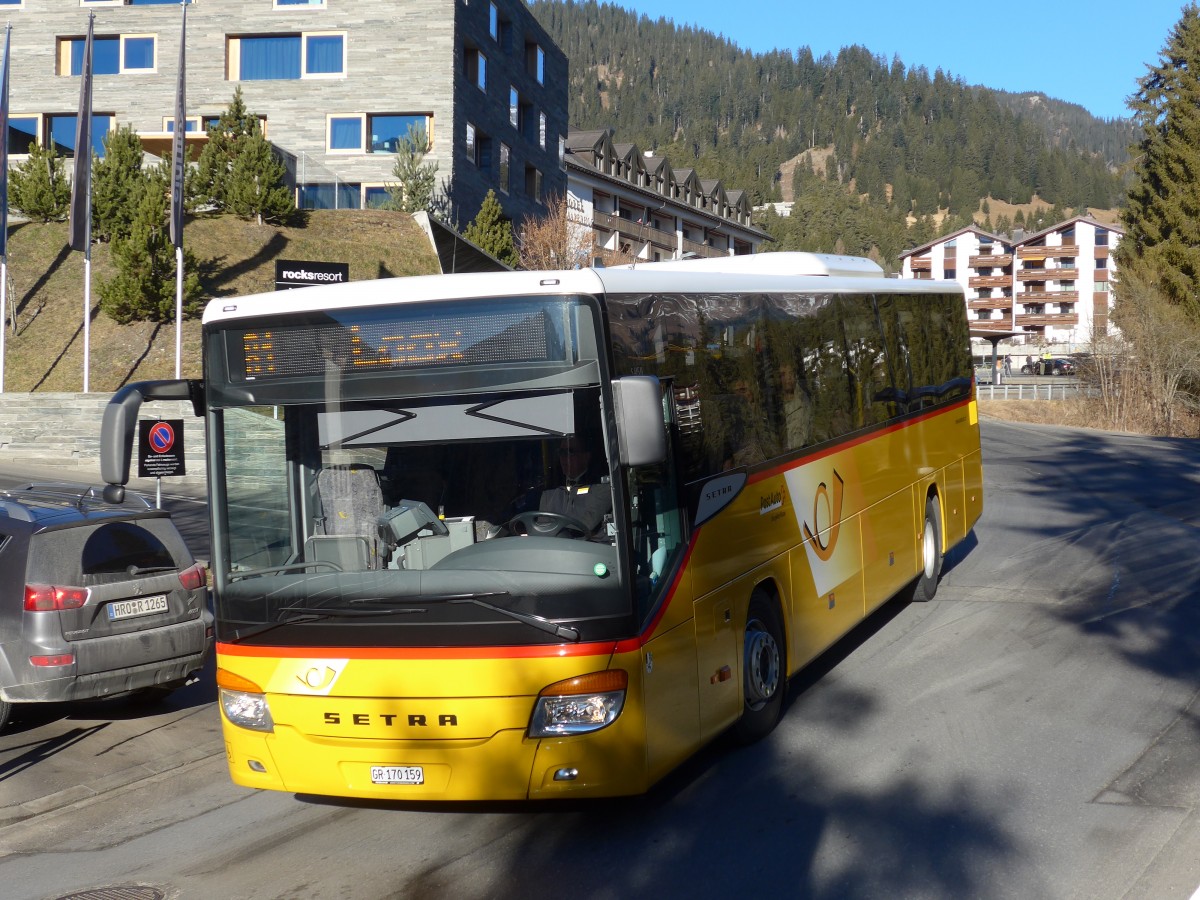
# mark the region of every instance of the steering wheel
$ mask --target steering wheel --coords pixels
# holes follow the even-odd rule
[[[570,516],[555,512],[531,510],[514,515],[503,527],[511,533],[554,537],[566,530],[577,532],[581,536],[587,536],[591,531],[585,524]],[[518,525],[523,526],[523,531],[519,531],[511,526]]]

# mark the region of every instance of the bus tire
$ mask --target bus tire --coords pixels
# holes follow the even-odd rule
[[[3,731],[11,715],[12,709],[12,703],[6,701],[0,700],[0,731]]]
[[[781,715],[787,685],[785,641],[777,604],[766,594],[756,591],[750,600],[743,640],[743,689],[744,703],[742,713],[734,728],[734,736],[741,743],[751,743],[764,737],[773,730]]]
[[[936,593],[943,563],[943,555],[940,507],[936,497],[931,495],[927,500],[922,534],[921,547],[922,570],[915,583],[912,594],[912,600],[918,602],[926,602],[933,599]]]

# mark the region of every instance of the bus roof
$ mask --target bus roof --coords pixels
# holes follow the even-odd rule
[[[398,303],[509,296],[655,292],[712,294],[756,292],[767,293],[795,292],[930,293],[963,293],[957,282],[886,278],[878,265],[864,258],[806,253],[775,252],[753,255],[645,263],[613,267],[554,271],[523,271],[413,276],[325,285],[209,301],[203,317],[204,324],[247,318]]]

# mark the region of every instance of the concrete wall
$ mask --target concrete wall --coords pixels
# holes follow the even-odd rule
[[[100,393],[7,393],[0,395],[0,465],[61,473],[64,480],[97,479],[99,471],[100,432],[104,408],[111,395]],[[193,416],[191,405],[185,402],[154,402],[143,405],[139,419],[182,419],[184,423],[185,467],[188,475],[163,480],[164,485],[204,485],[204,426],[202,420]],[[130,475],[136,478],[138,468],[134,459]]]

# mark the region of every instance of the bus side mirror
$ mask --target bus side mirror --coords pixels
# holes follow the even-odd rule
[[[632,467],[662,463],[666,460],[667,448],[660,382],[654,376],[626,376],[612,382],[620,464]]]
[[[104,411],[101,432],[100,459],[101,479],[107,483],[103,493],[106,501],[117,503],[123,500],[125,486],[129,479],[133,438],[139,410],[144,401],[163,400],[190,400],[196,416],[204,415],[204,393],[202,381],[173,380],[136,382],[125,386],[111,398]]]

